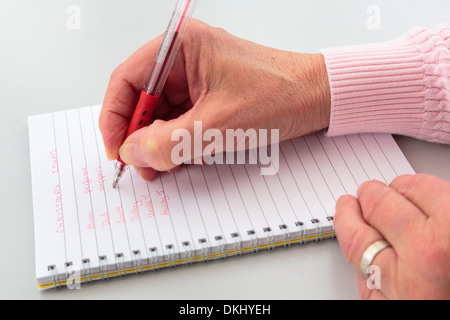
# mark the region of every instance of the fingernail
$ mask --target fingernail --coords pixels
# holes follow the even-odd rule
[[[105,149],[106,156],[109,161],[117,160],[116,159],[116,157],[107,149]]]

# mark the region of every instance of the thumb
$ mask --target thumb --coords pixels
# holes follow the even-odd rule
[[[192,151],[191,143],[193,143],[194,123],[189,117],[190,111],[176,118],[168,121],[160,120],[155,120],[152,124],[133,133],[125,140],[119,151],[120,156],[123,161],[129,165],[143,168],[150,167],[158,171],[168,171],[173,169],[184,162],[189,162],[193,157],[190,152],[185,152],[180,156],[179,148],[175,148],[181,141]]]

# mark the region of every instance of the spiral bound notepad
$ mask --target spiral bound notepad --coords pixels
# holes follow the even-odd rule
[[[375,179],[388,183],[397,176],[414,172],[390,134],[364,134],[327,138],[323,132],[283,142],[279,146],[279,169],[277,175],[261,175],[259,164],[238,164],[186,165],[175,173],[162,173],[154,181],[144,182],[132,167],[126,173],[117,189],[111,188],[114,164],[106,159],[100,133],[97,126],[100,106],[95,106],[28,117],[35,231],[36,275],[39,289],[44,289],[103,279],[167,267],[228,257],[334,237],[333,220],[335,202],[342,194],[355,194],[359,185],[365,181]]]

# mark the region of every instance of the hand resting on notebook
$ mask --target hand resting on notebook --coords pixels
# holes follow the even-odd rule
[[[340,50],[325,50],[319,54],[302,54],[273,49],[237,38],[224,31],[194,20],[190,25],[164,90],[164,96],[154,113],[154,121],[149,127],[136,131],[123,143],[125,133],[144,82],[162,38],[158,37],[142,47],[112,73],[105,97],[99,123],[108,157],[115,160],[119,155],[125,162],[136,167],[141,176],[147,180],[153,179],[159,171],[176,170],[177,166],[171,161],[171,151],[176,142],[171,140],[172,131],[182,127],[193,134],[193,121],[202,121],[203,131],[209,128],[226,129],[280,129],[280,141],[328,128],[331,135],[376,131],[403,134],[431,141],[450,143],[450,129],[448,95],[450,84],[445,77],[449,59],[450,30],[442,27],[436,31],[415,31],[395,42],[369,47],[358,47]],[[358,268],[364,250],[376,240],[385,239],[393,246],[381,251],[372,262],[381,269],[381,289],[369,289],[365,278],[358,274],[358,282],[362,298],[450,298],[450,237],[450,183],[428,175],[401,176],[387,186],[374,180],[360,186],[358,197],[344,196],[336,204],[335,228],[343,253],[352,265]],[[432,53],[438,47],[439,54]],[[442,65],[435,68],[432,63]]]
[[[450,278],[448,272],[450,268],[450,183],[426,174],[400,176],[392,181],[389,186],[377,181],[363,183],[358,190],[358,199],[352,196],[343,196],[337,201],[334,226],[344,256],[357,270],[363,252],[372,242],[385,238],[392,246],[381,251],[374,259],[372,263],[380,269],[380,288],[375,290],[367,285],[367,279],[357,272],[358,287],[362,297],[368,299],[450,299]]]
[[[162,102],[156,107],[153,124],[134,133],[121,145],[139,95],[157,51],[162,37],[153,40],[142,47],[112,73],[104,100],[99,123],[108,157],[115,160],[119,154],[125,162],[136,167],[143,178],[150,180],[155,176],[156,170],[167,171],[176,167],[171,158],[171,150],[178,141],[171,141],[172,131],[180,128],[188,130],[193,137],[194,121],[201,121],[203,131],[213,127],[223,132],[227,129],[279,129],[280,140],[285,140],[326,128],[329,121],[329,89],[323,57],[319,54],[308,55],[278,50],[266,47],[234,37],[222,29],[214,28],[194,19],[189,26],[179,52],[164,89]]]

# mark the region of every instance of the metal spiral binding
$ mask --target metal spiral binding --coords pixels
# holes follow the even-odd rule
[[[278,227],[283,231],[284,241],[284,247],[288,246],[289,248],[291,245],[291,237],[288,228],[289,227],[285,224],[281,225]]]
[[[66,279],[69,279],[73,274],[74,273],[73,268],[73,263],[71,262],[66,262],[65,265]]]
[[[136,270],[136,273],[142,273],[143,271],[142,266],[142,262],[140,250],[134,250],[133,252],[132,250],[133,260],[133,266]]]
[[[241,255],[242,253],[242,244],[240,240],[240,237],[238,233],[232,233],[231,236],[233,238],[235,247],[235,255]]]
[[[193,262],[192,257],[192,250],[189,248],[191,248],[190,243],[189,241],[184,241],[186,242],[182,242],[182,245],[184,249],[186,264],[191,264]]]
[[[209,261],[209,248],[207,246],[207,240],[204,238],[202,238],[198,240],[198,241],[201,246],[201,250],[202,260],[203,262],[208,261]],[[205,258],[206,256],[206,260]]]
[[[226,254],[225,247],[225,242],[222,236],[220,235],[215,237],[216,242],[219,244],[219,257],[225,258]]]
[[[334,239],[335,235],[334,225],[333,222],[334,218],[333,216],[329,216],[328,215],[327,220],[331,222],[332,230],[331,240],[332,239]]]
[[[272,231],[270,227],[267,227],[263,228],[263,230],[267,235],[268,250],[272,249],[273,251],[275,248],[275,244],[274,237]]]
[[[115,254],[115,263],[119,277],[126,276],[125,259],[123,252]],[[132,253],[132,263],[137,273],[144,273],[143,264],[140,250],[134,250]],[[192,244],[187,240],[182,243],[186,264],[192,264],[194,261],[194,256]],[[202,261],[210,261],[210,249],[206,238],[202,238],[197,240],[200,245]],[[158,270],[160,266],[157,246],[149,249],[149,261],[153,270]],[[314,218],[310,220],[316,229],[315,241],[318,242],[324,240],[324,227],[319,219]],[[102,279],[109,279],[107,259],[107,255],[98,256],[99,262],[99,269]],[[86,282],[94,281],[91,273],[90,258],[82,259],[82,271]],[[241,255],[243,251],[242,244],[242,240],[238,232],[231,233],[231,237],[234,242],[234,255]],[[218,246],[218,257],[226,258],[226,243],[222,235],[214,236]],[[268,250],[275,250],[275,239],[271,227],[265,227],[263,230],[267,238],[267,246]],[[305,244],[307,241],[307,231],[304,223],[299,221],[294,224],[298,228],[299,234],[299,244]],[[258,242],[258,238],[255,230],[248,230],[247,233],[250,239],[251,253],[259,251]],[[291,246],[292,242],[292,236],[286,223],[278,226],[284,235],[284,247]],[[59,289],[62,285],[55,265],[49,265],[47,268],[51,275],[54,286]],[[166,245],[168,261],[168,266],[172,267],[176,266],[176,260],[174,246],[171,244]],[[66,280],[74,274],[74,264],[70,261],[64,264]],[[332,223],[334,217],[328,215],[327,220]],[[333,226],[331,238],[335,238],[335,231]]]
[[[304,244],[306,243],[306,239],[307,235],[306,234],[306,230],[303,222],[300,221],[295,223],[295,225],[299,228],[300,232],[300,244]]]
[[[66,277],[66,284],[67,288],[72,289],[76,288],[78,289],[80,288],[81,280],[81,271],[78,265],[74,265],[71,261],[65,263]]]
[[[55,265],[51,265],[47,267],[48,271],[50,271],[54,285],[56,288],[60,288],[61,287],[61,283],[56,270],[56,266]]]
[[[104,275],[106,272],[106,279],[110,278],[109,277],[109,276],[107,268],[107,257],[105,256],[99,256],[99,266],[101,275],[103,280],[105,279]]]
[[[254,230],[250,230],[246,233],[250,236],[251,242],[251,247],[252,253],[254,252],[258,252],[259,248],[258,247],[258,243],[256,235],[256,232]]]
[[[153,269],[154,271],[159,269],[160,266],[159,265],[157,250],[157,247],[153,247],[149,249],[150,262],[153,267]],[[156,264],[156,268],[155,266]]]
[[[119,277],[127,275],[126,274],[124,259],[124,257],[123,253],[118,253],[115,255],[116,263],[116,267],[119,273]]]
[[[174,246],[171,244],[167,245],[166,246],[167,251],[168,249],[168,253],[169,267],[175,267],[176,265],[174,249]]]
[[[311,219],[311,221],[316,227],[316,237],[315,241],[317,242],[323,240],[323,228],[321,223],[319,219],[315,218],[313,219]],[[319,233],[321,237],[319,238]]]
[[[86,282],[92,282],[92,278],[90,268],[90,259],[87,258],[82,260],[83,272],[84,277]]]

